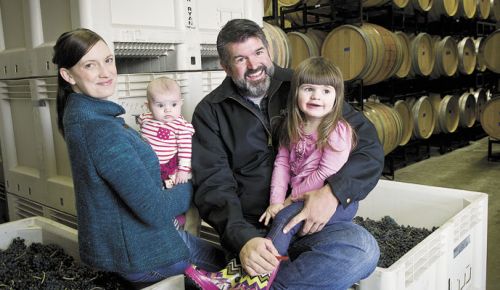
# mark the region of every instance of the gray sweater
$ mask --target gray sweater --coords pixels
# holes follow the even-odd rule
[[[71,163],[78,218],[79,246],[81,259],[84,263],[107,271],[127,273],[150,271],[188,258],[188,250],[172,223],[173,217],[186,211],[189,207],[192,191],[190,185],[177,186],[170,190],[163,190],[158,159],[149,145],[141,139],[137,132],[126,125],[123,119],[117,116],[126,113],[122,107],[110,101],[97,99],[81,94],[71,94],[68,100],[63,119],[65,130],[65,136]]]

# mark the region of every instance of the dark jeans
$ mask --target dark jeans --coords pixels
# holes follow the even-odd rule
[[[275,217],[273,220],[271,228],[267,236],[272,240],[274,245],[280,254],[281,255],[287,255],[288,248],[293,238],[303,226],[304,222],[300,222],[295,226],[286,234],[283,233],[283,229],[289,221],[301,211],[304,205],[302,201],[295,202],[281,210]],[[358,202],[355,202],[346,208],[339,206],[334,214],[328,222],[327,226],[334,222],[343,221],[350,222],[354,217],[358,209]]]
[[[164,267],[151,271],[140,273],[135,273],[119,274],[126,280],[134,283],[141,282],[154,283],[175,275],[183,274],[185,269],[189,264],[193,264],[210,271],[218,271],[225,263],[226,252],[221,249],[206,241],[194,236],[187,232],[183,231],[179,231],[180,235],[189,249],[190,253],[190,259],[185,261],[180,261],[172,265]]]

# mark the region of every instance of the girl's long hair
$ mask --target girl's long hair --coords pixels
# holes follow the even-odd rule
[[[53,57],[52,62],[57,66],[58,74],[57,106],[57,117],[58,127],[64,138],[64,132],[63,117],[66,104],[69,96],[73,91],[71,85],[63,79],[59,71],[62,68],[70,69],[71,68],[80,61],[80,60],[98,41],[103,40],[98,34],[88,29],[80,28],[63,33],[58,39],[53,48]]]
[[[341,120],[346,126],[350,126],[346,120],[342,117],[342,113],[344,98],[344,83],[342,75],[339,69],[329,61],[322,57],[312,57],[301,62],[296,69],[293,75],[291,83],[291,88],[287,103],[287,114],[281,127],[279,141],[280,145],[288,147],[292,144],[298,142],[303,135],[302,128],[305,122],[304,114],[300,110],[298,104],[298,97],[299,87],[303,84],[328,85],[335,88],[336,98],[332,109],[322,120],[318,128],[318,137],[317,148],[321,150],[328,145],[328,138],[330,134],[336,127]],[[353,141],[352,143],[354,148],[356,141],[354,130],[351,129]]]

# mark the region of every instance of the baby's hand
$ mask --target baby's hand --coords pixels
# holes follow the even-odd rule
[[[284,208],[284,204],[272,204],[268,206],[268,207],[261,217],[259,218],[259,222],[263,222],[264,220],[264,225],[268,225],[271,218],[274,218],[279,211]]]
[[[184,171],[178,171],[176,175],[175,185],[176,184],[187,183],[187,182],[189,178],[189,173]]]
[[[169,179],[164,180],[165,189],[166,188],[168,189],[173,188],[174,184],[173,180],[169,178]]]

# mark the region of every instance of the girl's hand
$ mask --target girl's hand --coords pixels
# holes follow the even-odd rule
[[[269,205],[265,212],[263,214],[259,219],[259,222],[263,222],[264,220],[264,225],[268,225],[270,220],[275,217],[278,212],[285,207],[283,203],[279,204],[273,204]]]
[[[293,202],[292,197],[291,199],[291,195],[287,197],[284,202],[284,207],[286,207],[292,204]]]
[[[187,183],[187,182],[189,178],[189,173],[184,171],[178,171],[176,175],[175,184]]]

